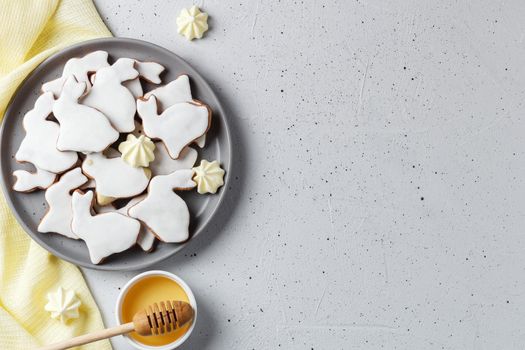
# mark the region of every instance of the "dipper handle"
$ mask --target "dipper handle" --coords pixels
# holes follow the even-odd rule
[[[165,334],[183,326],[192,320],[194,316],[194,311],[190,304],[180,301],[164,301],[166,302],[155,303],[147,307],[146,309],[135,314],[131,322],[107,329],[97,331],[43,347],[38,350],[62,350],[108,338],[128,333],[134,331],[143,336]]]

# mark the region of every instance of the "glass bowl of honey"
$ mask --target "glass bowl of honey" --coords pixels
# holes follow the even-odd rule
[[[169,272],[158,270],[143,272],[131,279],[122,289],[117,300],[116,311],[117,324],[121,324],[131,322],[134,314],[144,309],[149,305],[167,300],[171,301],[176,300],[188,302],[192,307],[194,311],[194,317],[192,321],[174,331],[164,334],[145,336],[132,332],[124,336],[133,347],[140,350],[171,350],[177,348],[189,337],[193,330],[197,319],[197,304],[193,293],[188,285],[179,277]]]

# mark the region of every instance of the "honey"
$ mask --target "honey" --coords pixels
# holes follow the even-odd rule
[[[167,277],[159,275],[155,275],[146,277],[137,281],[134,285],[130,287],[122,302],[121,315],[123,323],[131,322],[134,315],[148,306],[156,302],[167,300],[177,300],[189,302],[188,296],[182,287],[175,281]],[[191,322],[169,334],[160,335],[142,336],[134,332],[130,332],[129,336],[142,344],[150,346],[163,346],[172,343],[184,335],[191,326]]]

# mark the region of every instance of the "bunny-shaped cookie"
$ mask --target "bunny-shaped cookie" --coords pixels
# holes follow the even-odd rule
[[[81,103],[99,110],[107,117],[115,129],[121,132],[130,132],[134,130],[134,118],[136,110],[136,103],[133,95],[128,88],[122,85],[122,82],[137,78],[140,73],[134,68],[135,60],[127,58],[120,58],[113,65],[99,69],[94,77],[93,86],[88,94],[83,99]]]
[[[72,212],[73,212],[71,224],[72,230],[77,236],[86,242],[92,263],[97,264],[109,255],[126,250],[135,245],[141,226],[137,220],[116,212],[106,213],[96,215],[92,215],[93,192],[89,191],[84,194],[81,190],[76,190],[72,196]]]
[[[81,169],[77,167],[64,174],[60,177],[59,181],[50,186],[46,191],[45,196],[49,208],[45,215],[42,219],[38,227],[38,231],[44,233],[53,232],[75,239],[79,238],[72,232],[71,225],[72,215],[71,192],[88,181],[87,177],[82,174]]]
[[[90,90],[91,85],[89,81],[89,73],[95,72],[103,67],[109,66],[108,61],[108,53],[104,51],[94,51],[80,58],[72,58],[66,62],[63,71],[62,76],[54,80],[44,83],[42,87],[42,92],[52,92],[55,97],[59,97],[65,82],[69,76],[73,75],[78,82],[85,82],[87,90]]]
[[[163,175],[155,176],[151,181],[145,199],[130,207],[128,211],[129,216],[136,218],[145,224],[157,238],[164,242],[175,243],[185,242],[189,237],[189,226],[190,216],[188,208],[184,200],[174,192],[175,189],[180,190],[189,190],[197,185],[192,180],[193,173],[191,169],[186,169],[182,170],[178,170],[168,175]]]
[[[86,84],[77,82],[75,78],[72,76],[67,79],[60,97],[58,98],[53,106],[53,111],[55,118],[60,122],[60,129],[57,144],[57,149],[64,151],[75,151],[88,153],[93,152],[101,152],[118,139],[119,134],[111,125],[105,115],[93,108],[78,103],[78,100],[84,92],[86,88]]]
[[[53,121],[47,120],[47,118],[52,112],[55,101],[51,92],[47,92],[39,96],[33,109],[26,113],[23,120],[23,124],[26,134],[15,156],[17,161],[33,163],[37,168],[54,173],[60,173],[72,167],[76,162],[78,157],[75,152],[62,152],[56,149],[56,145],[59,132],[59,125]]]
[[[176,103],[165,110],[159,115],[157,109],[157,98],[153,95],[147,100],[137,99],[137,108],[138,114],[142,121],[144,132],[148,137],[160,139],[166,147],[171,158],[175,159],[179,158],[182,150],[189,144],[206,133],[209,127],[211,119],[211,110],[208,106],[197,101]]]

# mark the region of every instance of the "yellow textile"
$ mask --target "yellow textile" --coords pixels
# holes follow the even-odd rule
[[[78,268],[49,254],[29,238],[13,217],[5,201],[4,197],[0,195],[0,349],[30,349],[91,331],[103,328],[100,313]],[[40,62],[50,55],[71,44],[99,37],[106,37],[111,35],[100,18],[91,0],[0,0],[0,117],[4,114],[7,104],[20,83]],[[59,286],[74,290],[82,302],[79,319],[73,320],[66,325],[50,318],[49,313],[43,309],[47,301],[47,293],[56,290]],[[109,341],[101,341],[96,343],[82,347],[82,349],[111,349]]]

